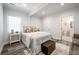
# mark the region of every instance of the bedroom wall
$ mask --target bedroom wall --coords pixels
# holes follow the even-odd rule
[[[30,18],[30,25],[35,26],[38,28],[39,28],[39,29],[41,32],[43,28],[42,25],[43,27],[42,20],[40,17],[36,17],[32,16]]]
[[[79,35],[79,7],[74,7],[76,8],[73,8],[61,11],[51,15],[47,16],[43,18],[43,30],[51,33],[53,38],[61,40],[61,16],[74,16],[74,33],[78,33]]]
[[[1,53],[1,52],[3,48],[3,7],[1,3],[0,4],[0,55]]]
[[[60,39],[61,35],[61,28],[60,23],[61,25],[60,21],[59,16],[55,16],[51,15],[52,16],[48,16],[43,19],[43,31],[50,32],[51,33],[53,38],[58,39]]]
[[[29,25],[30,19],[29,20],[29,15],[25,13],[22,13],[22,12],[11,9],[7,8],[4,7],[3,12],[4,10],[4,30],[5,28],[4,33],[5,44],[8,43],[9,43],[9,39],[7,29],[8,31],[7,26],[7,16],[11,16],[20,17],[21,19],[21,28],[23,31],[23,26]]]

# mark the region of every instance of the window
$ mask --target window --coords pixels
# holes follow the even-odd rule
[[[18,32],[16,31],[20,32],[21,30],[20,31],[21,27],[21,18],[12,16],[8,16],[8,31],[10,34],[11,30],[14,30],[14,32]]]

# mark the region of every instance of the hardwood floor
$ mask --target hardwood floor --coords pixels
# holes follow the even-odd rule
[[[21,43],[18,42],[14,43],[10,46],[9,44],[4,46],[2,53],[2,55],[25,55],[24,52],[25,49],[28,49]]]
[[[4,46],[3,50],[1,54],[2,55],[27,55],[27,53],[23,51],[28,51],[26,47],[25,47],[23,43],[15,42],[17,43],[14,43],[10,46],[9,44]],[[69,46],[69,44],[62,44],[62,42],[58,42],[60,41],[56,42],[56,48],[54,52],[53,51],[51,55],[68,55],[68,52],[65,52],[68,50]],[[72,50],[69,54],[72,55],[79,55],[79,46],[75,45],[73,45]],[[41,52],[40,52],[36,55],[45,55]],[[65,41],[65,43],[66,43],[66,42]],[[63,48],[62,49],[62,47],[63,47]],[[65,49],[65,50],[64,51],[64,49]]]

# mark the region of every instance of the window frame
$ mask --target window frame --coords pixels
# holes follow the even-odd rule
[[[19,18],[20,20],[20,31],[17,32],[21,32],[21,17],[15,16],[9,16],[11,15],[7,16],[7,32],[10,33],[11,33],[11,31],[9,27],[9,17]],[[14,34],[16,31],[17,30],[14,30]],[[10,30],[10,31],[9,32],[9,30]]]

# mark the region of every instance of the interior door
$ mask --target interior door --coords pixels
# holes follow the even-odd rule
[[[64,16],[66,17],[62,17],[61,22],[61,28],[62,32],[61,30],[62,34],[62,40],[70,42],[72,42],[72,38],[74,33],[74,17],[72,16]]]

